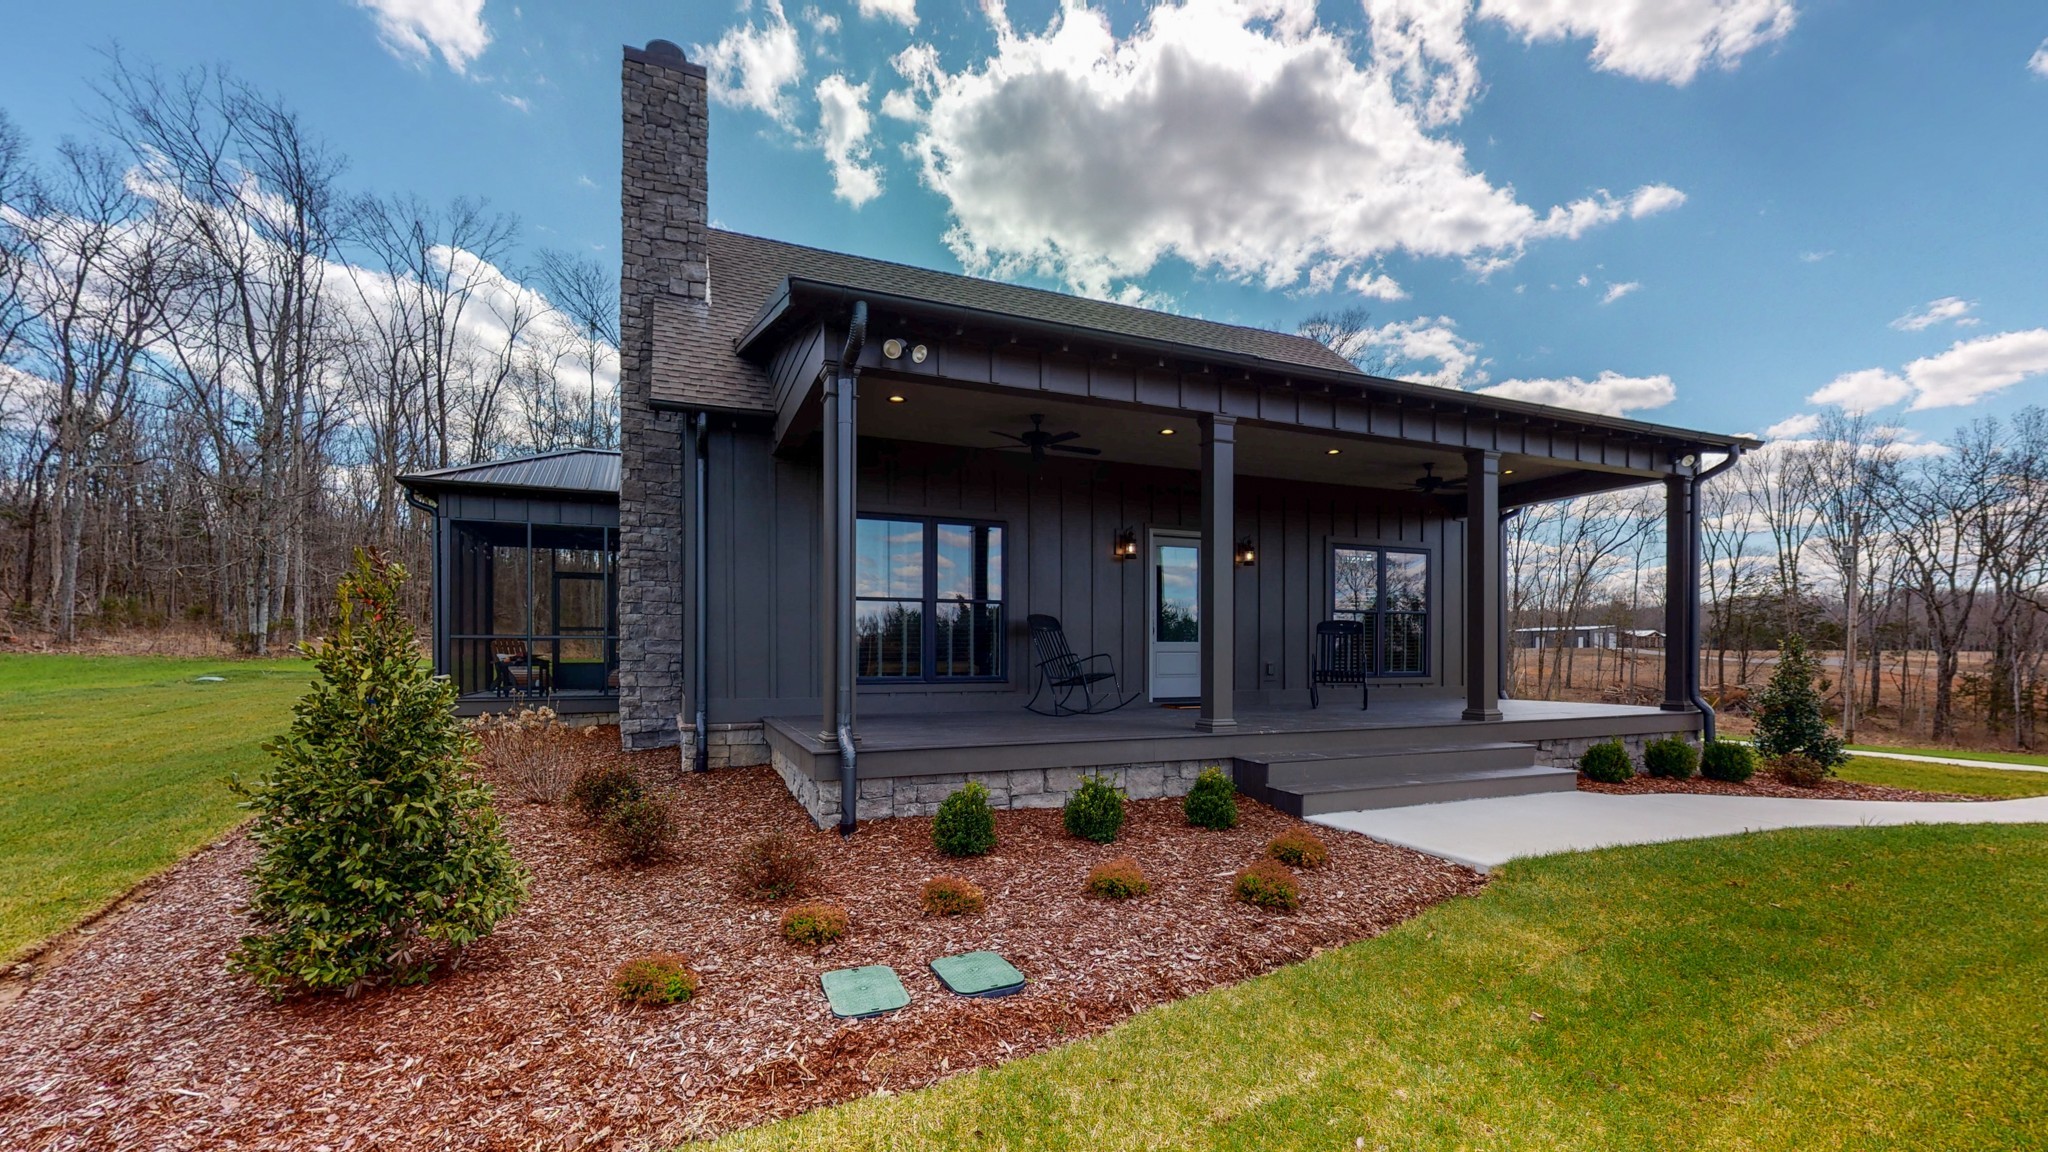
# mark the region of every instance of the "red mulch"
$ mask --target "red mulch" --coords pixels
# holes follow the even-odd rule
[[[931,851],[928,819],[868,822],[850,842],[814,829],[766,768],[668,777],[673,752],[631,758],[670,781],[680,812],[677,858],[639,872],[609,865],[568,811],[500,802],[516,852],[535,875],[531,902],[429,987],[273,1004],[223,969],[223,956],[245,929],[240,874],[253,853],[239,835],[193,856],[0,1009],[0,1149],[357,1149],[641,1147],[705,1136],[885,1089],[899,1091],[1099,1032],[1143,1008],[1258,974],[1384,930],[1438,901],[1477,890],[1483,881],[1465,868],[1356,836],[1325,832],[1333,863],[1303,877],[1307,904],[1294,915],[1259,912],[1229,900],[1228,879],[1293,819],[1245,800],[1239,829],[1214,833],[1185,826],[1176,801],[1134,801],[1123,837],[1104,847],[1064,836],[1056,810],[998,813],[1000,849],[982,860],[948,861]],[[733,894],[725,869],[741,841],[770,829],[803,835],[825,862],[819,896],[849,907],[850,937],[815,955],[782,943],[776,928],[783,905],[750,905]],[[696,1002],[668,1009],[621,1009],[606,984],[621,960],[657,950],[689,955],[706,978]],[[913,995],[911,1008],[872,1021],[831,1018],[816,981],[827,968],[892,963]],[[938,956],[986,947],[1002,952],[1032,979],[1027,991],[1003,1000],[965,1000],[945,993],[924,965]],[[918,913],[917,885],[940,871],[968,876],[989,894],[984,915],[939,921]],[[1119,855],[1135,856],[1153,882],[1154,896],[1120,905],[1080,895],[1089,867]]]
[[[1578,790],[1611,794],[1678,793],[1808,799],[1964,802],[1982,801],[1996,798],[1976,795],[1930,792],[1827,778],[1811,788],[1786,783],[1767,770],[1740,784],[1698,777],[1684,780],[1637,775],[1629,781],[1617,784],[1598,783],[1581,776],[1578,781]]]

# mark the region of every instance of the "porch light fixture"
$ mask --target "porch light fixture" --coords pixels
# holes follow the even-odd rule
[[[915,364],[923,364],[928,357],[928,348],[922,344],[917,344],[910,349],[910,359]]]
[[[891,394],[887,397],[888,403],[898,404],[906,402],[906,397],[900,394]]]
[[[891,338],[882,343],[882,353],[885,358],[892,360],[901,358],[905,350],[905,344],[901,339]]]
[[[1326,455],[1333,456],[1339,455],[1341,453],[1341,449],[1335,448],[1326,449]]]
[[[1127,527],[1116,535],[1113,542],[1112,559],[1118,563],[1134,559],[1138,556],[1138,544],[1136,534],[1133,528]]]
[[[1164,427],[1159,430],[1159,434],[1163,436],[1171,436],[1175,434],[1175,429],[1168,427]]]
[[[1247,536],[1239,539],[1236,544],[1234,558],[1237,567],[1251,567],[1256,565],[1256,551],[1251,537]]]

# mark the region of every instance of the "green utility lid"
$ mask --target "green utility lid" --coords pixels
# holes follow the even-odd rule
[[[951,991],[960,995],[978,997],[999,997],[1022,991],[1027,980],[1020,971],[996,953],[988,951],[978,951],[955,956],[942,957],[929,965],[935,976]]]
[[[821,977],[822,987],[834,1014],[842,1018],[865,1018],[900,1009],[908,1005],[910,998],[894,970],[885,964],[825,972]]]

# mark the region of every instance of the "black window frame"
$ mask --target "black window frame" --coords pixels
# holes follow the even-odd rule
[[[1362,620],[1370,616],[1371,646],[1369,676],[1376,679],[1413,681],[1434,676],[1434,637],[1436,550],[1422,545],[1361,540],[1330,539],[1326,548],[1327,618],[1333,620]],[[1374,552],[1375,606],[1369,613],[1337,608],[1338,551]],[[1423,606],[1421,610],[1389,610],[1387,592],[1387,557],[1391,553],[1421,557],[1423,564]],[[1421,659],[1419,670],[1388,671],[1385,651],[1390,639],[1389,619],[1420,617]]]
[[[920,673],[915,676],[857,675],[857,684],[883,686],[979,684],[1006,684],[1010,682],[1008,595],[1012,533],[1007,521],[971,516],[914,514],[876,510],[857,513],[855,529],[856,566],[860,523],[864,521],[920,524],[922,531],[921,617],[919,631]],[[997,530],[1003,535],[999,562],[989,568],[1003,596],[964,601],[957,597],[941,600],[938,594],[938,532],[941,525]],[[989,675],[942,675],[938,673],[938,610],[943,604],[961,603],[993,604],[997,608],[992,651],[996,672]],[[855,594],[855,612],[862,602],[904,602],[906,597],[865,597]]]

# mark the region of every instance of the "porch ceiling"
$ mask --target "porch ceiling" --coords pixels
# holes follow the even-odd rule
[[[1067,444],[1100,449],[1100,457],[1053,453],[1068,460],[1096,460],[1193,471],[1200,468],[1200,430],[1194,418],[1122,407],[998,393],[868,374],[862,380],[858,421],[862,436],[1000,450],[1012,442],[994,434],[997,429],[1014,434],[1030,429],[1032,414],[1044,416],[1043,429],[1049,432],[1079,431],[1082,435]],[[1427,463],[1446,479],[1462,479],[1466,467],[1461,453],[1328,433],[1274,429],[1245,421],[1238,428],[1236,460],[1239,475],[1357,487],[1409,490]],[[1516,483],[1559,477],[1579,470],[1544,459],[1507,454],[1502,466]]]

